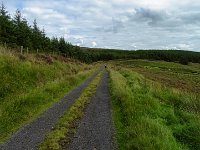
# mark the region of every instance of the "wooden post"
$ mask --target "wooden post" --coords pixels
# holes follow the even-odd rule
[[[29,51],[28,47],[27,46],[27,56]]]
[[[6,53],[7,45],[5,41],[4,46],[4,53]]]
[[[5,41],[4,45],[5,49],[7,49],[7,45]]]
[[[37,54],[39,50],[37,48]]]
[[[21,54],[23,54],[23,46],[21,46]]]

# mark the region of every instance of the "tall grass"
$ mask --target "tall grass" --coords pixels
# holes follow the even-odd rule
[[[91,68],[91,66],[82,63],[70,62],[71,61],[65,62],[58,60],[54,60],[53,64],[50,65],[46,62],[37,58],[37,55],[30,55],[24,59],[21,58],[14,55],[6,55],[2,54],[4,55],[0,55],[0,118],[0,142],[4,141],[14,132],[22,126],[37,117],[54,103],[58,101],[68,92],[74,88],[82,82],[96,70]]]
[[[200,129],[199,104],[199,100],[197,96],[181,92],[177,90],[167,88],[146,79],[142,76],[128,69],[118,69],[118,71],[110,70],[111,82],[111,88],[113,107],[115,124],[117,132],[117,137],[120,149],[128,150],[126,149],[151,150],[159,149],[163,150],[200,149]]]

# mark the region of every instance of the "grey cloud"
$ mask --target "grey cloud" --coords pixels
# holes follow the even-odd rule
[[[120,32],[120,29],[124,28],[124,24],[123,23],[120,19],[112,17],[112,19],[107,23],[103,25],[99,26],[95,28],[95,31],[99,31],[107,33],[116,33]]]
[[[158,22],[163,21],[163,20],[168,18],[168,16],[166,12],[164,11],[159,11],[153,10],[142,8],[135,8],[132,13],[128,13],[127,16],[131,21],[146,22],[150,24],[156,24]]]
[[[186,24],[199,24],[200,22],[200,11],[194,11],[196,12],[191,11],[193,12],[182,13],[180,16],[180,19]]]
[[[115,33],[119,32],[120,28],[123,28],[124,26],[121,20],[119,20],[112,18],[113,34],[114,33]]]

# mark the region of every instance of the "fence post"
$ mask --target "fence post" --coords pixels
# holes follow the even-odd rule
[[[4,45],[6,49],[7,47],[7,43],[5,41]]]
[[[28,47],[27,46],[27,56],[29,51]]]
[[[4,53],[6,53],[7,47],[6,41],[4,44]]]
[[[21,46],[21,54],[23,54],[23,46]]]
[[[37,48],[37,54],[39,50]]]

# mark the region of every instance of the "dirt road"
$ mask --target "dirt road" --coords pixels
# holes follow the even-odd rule
[[[109,91],[108,83],[109,77],[108,72],[105,72],[102,80],[99,86],[95,95],[92,99],[91,102],[86,109],[85,115],[84,116],[80,122],[76,133],[71,140],[73,140],[72,141],[70,145],[67,149],[74,150],[107,150],[116,149],[116,145],[114,141],[114,130],[112,121],[111,110],[111,99]]]

